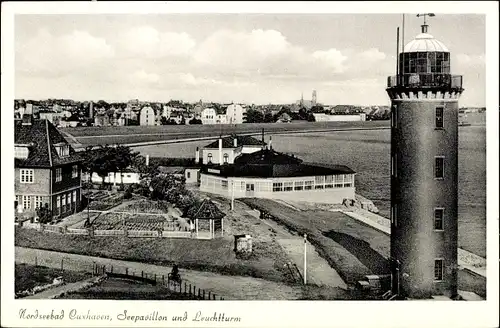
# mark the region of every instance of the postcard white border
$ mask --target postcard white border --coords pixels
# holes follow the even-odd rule
[[[138,3],[102,2],[18,2],[2,3],[2,146],[2,259],[1,272],[2,326],[61,327],[99,327],[103,326],[142,327],[164,326],[203,327],[366,327],[374,326],[389,327],[498,327],[498,247],[499,243],[498,206],[498,88],[498,3],[491,2],[290,2],[285,4],[281,2],[172,2],[164,3],[142,2]],[[75,14],[122,13],[136,14],[159,13],[403,13],[413,13],[422,11],[452,14],[473,13],[486,14],[487,106],[487,218],[487,302],[449,302],[427,301],[401,302],[282,301],[194,302],[139,301],[73,301],[63,300],[42,301],[13,300],[14,290],[13,278],[14,238],[12,220],[13,182],[13,144],[12,107],[14,96],[14,14]],[[31,308],[36,307],[40,309],[75,308],[85,312],[88,308],[97,313],[103,309],[116,314],[125,309],[146,314],[155,309],[168,315],[182,315],[184,311],[223,312],[227,315],[242,317],[242,322],[235,325],[219,323],[196,324],[188,321],[180,324],[148,321],[140,323],[114,321],[107,323],[100,321],[75,322],[67,319],[62,321],[17,321],[19,308]]]

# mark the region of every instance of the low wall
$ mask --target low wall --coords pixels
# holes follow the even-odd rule
[[[391,234],[390,224],[390,220],[376,214],[365,211],[367,213],[359,213],[363,210],[358,210],[354,211],[340,211],[343,213],[376,229],[385,233],[389,235]],[[486,259],[458,247],[458,262],[459,266],[477,274],[483,277],[486,277]]]

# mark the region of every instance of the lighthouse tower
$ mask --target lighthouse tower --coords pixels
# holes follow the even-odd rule
[[[427,298],[433,295],[444,295],[452,297],[457,296],[457,248],[458,226],[457,217],[458,195],[458,101],[462,91],[462,76],[452,75],[450,71],[450,53],[446,46],[428,33],[428,26],[424,21],[421,33],[404,46],[403,52],[399,54],[397,75],[388,77],[387,92],[391,100],[391,254],[392,293],[406,297],[413,298]]]

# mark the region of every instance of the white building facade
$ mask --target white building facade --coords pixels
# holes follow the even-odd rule
[[[156,115],[154,110],[153,108],[149,106],[144,106],[140,112],[139,123],[142,126],[152,126],[157,125]]]
[[[243,122],[243,118],[244,110],[242,106],[237,104],[232,104],[227,107],[226,112],[226,122],[229,124],[242,124]]]

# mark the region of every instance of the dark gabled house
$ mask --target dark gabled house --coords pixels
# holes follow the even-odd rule
[[[34,119],[32,114],[28,112],[23,115],[23,119],[15,122],[15,196],[16,218],[35,217],[37,208],[44,207],[51,209],[54,217],[63,217],[81,210],[81,175],[82,159],[49,120]]]

